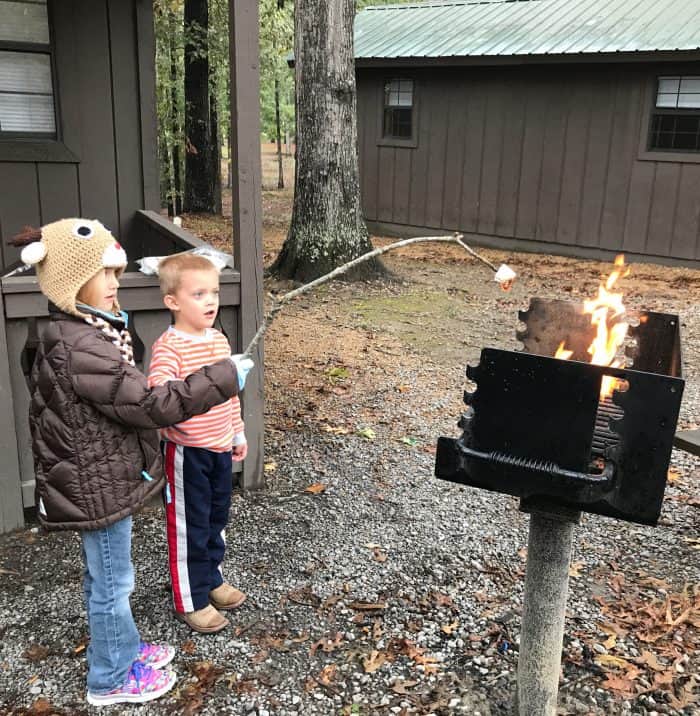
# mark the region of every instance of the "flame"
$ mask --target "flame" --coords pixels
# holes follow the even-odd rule
[[[596,328],[596,335],[587,352],[591,355],[590,362],[597,365],[619,367],[623,365],[623,361],[616,358],[617,351],[623,342],[629,327],[629,323],[616,319],[625,314],[625,307],[622,300],[623,294],[612,291],[618,279],[629,274],[629,269],[624,262],[624,255],[618,255],[614,262],[615,268],[607,278],[604,284],[599,286],[597,296],[593,299],[584,301],[584,313],[591,314],[591,322]],[[601,399],[610,396],[618,383],[616,377],[604,376],[601,385]],[[574,352],[565,349],[565,341],[561,342],[555,354],[555,358],[568,359]]]
[[[570,358],[573,354],[572,350],[565,349],[565,341],[562,341],[559,345],[554,357],[560,359],[566,360]]]

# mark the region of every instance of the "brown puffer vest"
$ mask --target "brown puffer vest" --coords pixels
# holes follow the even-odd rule
[[[46,529],[94,529],[107,526],[131,514],[164,486],[157,428],[179,423],[229,399],[238,389],[236,369],[228,358],[207,366],[182,381],[174,381],[149,389],[145,375],[122,359],[119,350],[101,330],[76,317],[58,311],[45,329],[32,372],[30,418],[35,466],[38,515]]]

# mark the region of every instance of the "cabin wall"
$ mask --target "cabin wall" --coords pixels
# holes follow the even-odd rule
[[[572,65],[543,65],[385,70],[358,69],[358,125],[363,208],[371,230],[399,234],[414,234],[426,229],[458,230],[487,245],[594,256],[621,251],[658,260],[674,260],[691,264],[700,259],[700,156],[657,155],[646,151],[647,122],[653,106],[656,77],[661,74],[700,74],[700,62],[682,64]],[[415,146],[391,146],[380,139],[384,80],[394,77],[414,77]]]
[[[49,9],[54,65],[54,96],[57,113],[58,139],[37,141],[0,140],[0,269],[18,260],[19,250],[6,245],[6,241],[25,225],[38,226],[60,218],[75,216],[99,219],[118,236],[128,252],[134,239],[132,230],[135,212],[139,209],[159,209],[159,197],[156,135],[153,19],[151,0],[49,0]]]

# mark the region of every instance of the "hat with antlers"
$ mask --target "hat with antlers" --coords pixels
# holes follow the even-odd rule
[[[109,231],[98,221],[71,217],[48,224],[39,229],[27,227],[10,241],[13,245],[22,247],[21,259],[25,264],[35,267],[40,288],[49,299],[63,311],[80,316],[84,315],[76,308],[76,297],[82,287],[103,268],[114,268],[120,276],[127,264],[127,254]],[[119,311],[119,306],[115,299],[114,311]]]

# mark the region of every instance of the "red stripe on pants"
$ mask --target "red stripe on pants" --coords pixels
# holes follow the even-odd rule
[[[177,567],[178,560],[177,545],[177,529],[175,503],[175,457],[177,445],[167,440],[165,447],[165,472],[170,494],[170,501],[166,501],[165,509],[166,513],[166,523],[170,573],[173,595],[174,607],[177,612],[181,613],[185,611],[182,600]]]

